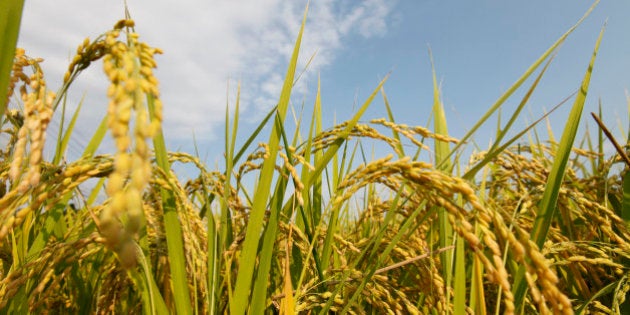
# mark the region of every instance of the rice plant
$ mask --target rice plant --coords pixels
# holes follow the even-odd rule
[[[385,92],[385,77],[349,120],[324,129],[320,84],[310,116],[296,119],[296,128],[288,130],[287,117],[307,11],[295,44],[279,101],[250,136],[238,135],[238,98],[234,117],[225,116],[225,168],[212,170],[193,154],[167,150],[162,128],[162,105],[158,81],[153,72],[160,49],[142,41],[129,15],[98,38],[80,43],[57,92],[47,87],[39,60],[7,40],[0,47],[0,91],[1,134],[7,144],[0,152],[0,313],[259,314],[516,314],[560,313],[569,314],[623,314],[628,311],[630,244],[630,181],[626,175],[630,160],[621,144],[614,155],[604,156],[604,142],[619,142],[606,127],[602,111],[596,114],[597,134],[577,135],[577,127],[587,123],[582,113],[603,30],[594,45],[592,58],[584,63],[585,74],[573,100],[572,109],[559,143],[540,141],[538,121],[506,139],[562,43],[582,21],[573,26],[545,51],[460,140],[449,134],[434,68],[434,98],[431,127],[398,124]],[[83,69],[100,65],[107,77],[109,103],[105,117],[78,160],[62,161],[79,112],[66,113],[61,101]],[[486,150],[461,158],[475,133],[520,88],[527,89],[517,108],[495,136],[496,141]],[[71,117],[57,135],[53,159],[45,160],[43,152],[49,121],[56,110]],[[382,97],[388,113],[386,118],[367,118],[362,115],[377,97]],[[198,171],[188,179],[173,173],[172,164],[191,164]],[[95,155],[107,133],[114,139],[115,151],[105,155]],[[19,19],[1,21],[0,28],[16,35]],[[369,146],[387,147],[390,152],[367,159]],[[21,12],[21,1],[4,1],[2,5]],[[271,131],[267,136],[261,133],[267,125]]]

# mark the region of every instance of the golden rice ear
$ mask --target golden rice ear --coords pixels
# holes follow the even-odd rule
[[[40,64],[44,60],[29,58],[23,49],[17,49],[16,56],[10,81],[10,90],[8,95],[11,96],[18,82],[22,81],[20,88],[20,94],[24,108],[24,117],[20,124],[9,172],[9,177],[18,191],[23,194],[29,189],[39,184],[41,176],[41,170],[42,154],[46,138],[46,131],[53,114],[53,103],[55,99],[55,93],[48,90]],[[23,71],[26,66],[34,72],[28,77]],[[24,165],[24,158],[28,158],[28,163]],[[30,153],[26,151],[28,144]],[[24,171],[26,175],[22,178]],[[8,114],[13,113],[9,110]]]
[[[103,70],[111,82],[108,91],[109,102],[107,123],[113,137],[117,150],[113,172],[109,176],[107,191],[111,201],[101,217],[101,224],[113,228],[117,226],[113,221],[124,217],[123,238],[112,237],[107,244],[118,253],[123,265],[130,266],[133,239],[143,225],[143,194],[151,178],[151,156],[147,142],[161,127],[162,111],[157,84],[152,70],[156,65],[153,55],[161,51],[139,41],[139,36],[135,33],[125,33],[127,38],[125,42],[118,40],[122,28],[133,27],[133,20],[122,20],[117,23],[113,30],[107,33],[101,43],[106,54],[103,59]],[[145,100],[149,96],[156,100],[157,105],[151,118],[149,116]],[[124,203],[116,202],[124,199]],[[118,235],[112,231],[110,235]],[[86,51],[80,47],[79,51]],[[105,238],[109,237],[106,232]]]

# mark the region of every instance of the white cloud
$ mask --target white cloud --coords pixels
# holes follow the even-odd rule
[[[242,80],[242,108],[250,110],[244,116],[272,107],[278,97],[287,65],[301,21],[306,1],[254,0],[223,0],[211,1],[189,0],[175,2],[163,0],[128,0],[130,12],[143,41],[163,49],[165,54],[157,57],[159,68],[157,72],[165,105],[165,120],[167,135],[174,140],[189,139],[194,131],[198,138],[210,138],[223,121],[226,98],[227,80],[232,79],[231,88],[236,88],[235,81]],[[118,20],[124,16],[123,1],[99,0],[30,0],[25,3],[20,43],[32,57],[45,57],[44,67],[48,78],[61,78],[76,46],[87,36],[94,37],[109,29]],[[298,71],[317,50],[317,56],[296,90],[303,93],[307,90],[305,83],[317,74],[317,69],[332,62],[343,46],[343,41],[349,37],[359,35],[366,38],[385,35],[393,1],[383,0],[351,1],[313,0],[310,5],[307,27],[304,35]],[[84,107],[88,119],[102,116],[105,111],[106,101],[103,97],[107,83],[98,66],[83,77],[75,89],[77,99],[86,92],[88,98]],[[54,79],[50,87],[60,83]],[[89,127],[93,122],[83,123]]]

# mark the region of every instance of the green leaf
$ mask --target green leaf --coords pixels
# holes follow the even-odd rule
[[[301,27],[294,48],[293,53],[286,76],[278,105],[274,127],[267,143],[269,149],[268,156],[263,163],[247,226],[245,238],[243,242],[243,247],[239,259],[240,263],[233,295],[230,307],[230,313],[238,315],[245,314],[248,310],[256,259],[258,255],[258,244],[260,239],[260,235],[264,232],[264,216],[267,206],[279,145],[281,124],[283,123],[290,99],[300,46],[306,20],[306,15],[308,11],[308,5],[307,5]]]
[[[57,146],[53,160],[53,164],[57,165],[61,160],[64,156],[78,117],[78,115],[83,104],[83,97],[77,107],[65,132],[62,130],[65,113],[65,99],[63,105],[62,118],[60,123],[59,134],[59,138],[57,142]]]
[[[433,59],[430,49],[429,51],[432,68],[433,90],[434,100],[432,112],[434,118],[435,134],[448,136],[448,131],[445,113],[440,98],[440,93],[437,81]],[[444,208],[437,208],[438,214],[439,248],[445,248],[453,244],[453,228],[448,218],[448,214]],[[452,165],[449,159],[450,148],[448,142],[440,141],[435,139],[435,158],[436,164],[440,161],[442,162],[436,168],[447,173],[451,173]],[[446,287],[451,287],[453,264],[452,251],[446,251],[441,253],[442,272]]]
[[[192,312],[188,282],[188,277],[186,271],[186,262],[184,254],[183,236],[174,195],[172,191],[161,188],[162,205],[164,212],[163,218],[166,237],[167,247],[175,305],[176,310],[178,314],[192,314]],[[170,173],[170,165],[163,134],[161,128],[156,134],[153,140],[156,160],[158,166],[168,177]],[[147,103],[151,117],[155,117],[155,100],[152,95],[147,94]]]
[[[455,256],[455,260],[454,289],[454,298],[453,302],[454,308],[454,314],[466,314],[466,283],[467,277],[466,273],[465,240],[461,237],[457,237],[456,242]]]
[[[525,95],[517,108],[504,128],[503,128],[497,132],[497,138],[491,147],[485,155],[482,161],[477,164],[464,174],[463,179],[472,180],[477,173],[481,169],[496,157],[514,142],[521,138],[525,133],[539,123],[539,122],[565,102],[562,102],[547,113],[541,118],[537,120],[515,136],[513,137],[504,144],[500,146],[499,145],[518,117],[520,113],[527,103],[541,79],[546,70],[550,64],[553,58],[550,58]]]
[[[573,145],[581,117],[588,90],[593,67],[605,28],[605,25],[599,34],[589,65],[582,82],[580,91],[576,97],[573,107],[570,113],[557,150],[542,199],[538,206],[538,212],[532,229],[531,238],[539,248],[543,248],[557,205],[558,196],[564,178],[568,160],[572,150]],[[523,300],[527,285],[524,279],[525,271],[525,267],[521,265],[515,277],[514,286],[515,305],[519,308]]]
[[[211,213],[208,217],[207,242],[208,247],[207,252],[207,272],[208,290],[207,299],[209,314],[216,314],[219,301],[217,300],[218,294],[219,281],[221,260],[219,244],[219,236],[218,234],[214,217]]]
[[[8,104],[7,99],[9,83],[19,32],[24,2],[24,0],[2,0],[0,3],[0,34],[1,38],[0,43],[0,117],[3,117]]]
[[[107,118],[107,114],[101,121],[94,134],[85,149],[83,153],[82,158],[93,157],[96,152],[106,134],[108,129],[107,126],[107,122],[108,116]]]
[[[529,67],[521,77],[519,77],[513,85],[509,87],[507,91],[502,95],[499,98],[481,118],[475,124],[459,142],[445,159],[441,161],[435,161],[440,165],[446,162],[446,158],[449,158],[470,139],[473,135],[491,116],[495,112],[504,104],[507,100],[531,75],[567,38],[584,20],[589,15],[599,2],[599,0],[597,0],[587,11],[578,22],[574,25],[566,32],[550,47]]]
[[[593,67],[600,44],[605,28],[604,26],[601,31],[597,40],[593,54],[586,73],[582,82],[580,90],[576,98],[565,127],[553,164],[542,199],[539,205],[539,211],[534,223],[532,238],[539,247],[542,248],[548,232],[556,206],[557,200],[564,176],[568,161],[578,129],[588,90]]]
[[[345,128],[340,132],[324,154],[322,158],[315,166],[315,170],[312,172],[308,182],[304,183],[306,189],[310,188],[328,165],[331,159],[334,157],[341,146],[347,139],[349,137],[350,133],[369,106],[388,78],[387,75],[377,86],[372,93],[359,109],[352,119],[348,121]]]
[[[383,100],[387,111],[388,118],[390,122],[395,123],[395,121],[393,113],[390,106],[389,101],[385,93],[385,92],[384,88],[381,88],[381,95],[383,96]],[[398,151],[398,157],[402,159],[405,155],[404,148],[400,140],[400,136],[398,132],[396,130],[392,130],[392,135],[394,139],[398,141],[396,147]]]

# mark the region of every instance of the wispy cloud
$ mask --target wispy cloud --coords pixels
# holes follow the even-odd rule
[[[226,101],[226,88],[228,80],[242,80],[242,100],[247,115],[272,107],[278,96],[306,2],[271,0],[214,1],[188,0],[175,2],[171,1],[128,0],[130,11],[143,40],[164,50],[165,54],[158,57],[158,76],[165,105],[165,124],[171,139],[189,138],[193,131],[200,138],[211,138],[215,127],[222,122]],[[83,1],[75,0],[31,0],[26,2],[20,39],[20,45],[26,48],[31,55],[45,57],[44,68],[49,78],[61,78],[75,47],[86,36],[95,37],[112,26],[124,14],[122,1],[98,0]],[[385,35],[393,2],[385,0],[347,1],[319,0],[311,1],[308,20],[303,41],[300,66],[304,66],[312,54],[318,54],[297,89],[298,93],[306,93],[306,85],[321,67],[332,63],[338,53],[344,49],[344,41],[353,36],[369,37]],[[98,69],[86,74],[80,82],[78,97],[87,92],[86,116],[97,117],[105,111],[104,90],[106,86],[105,80]]]

